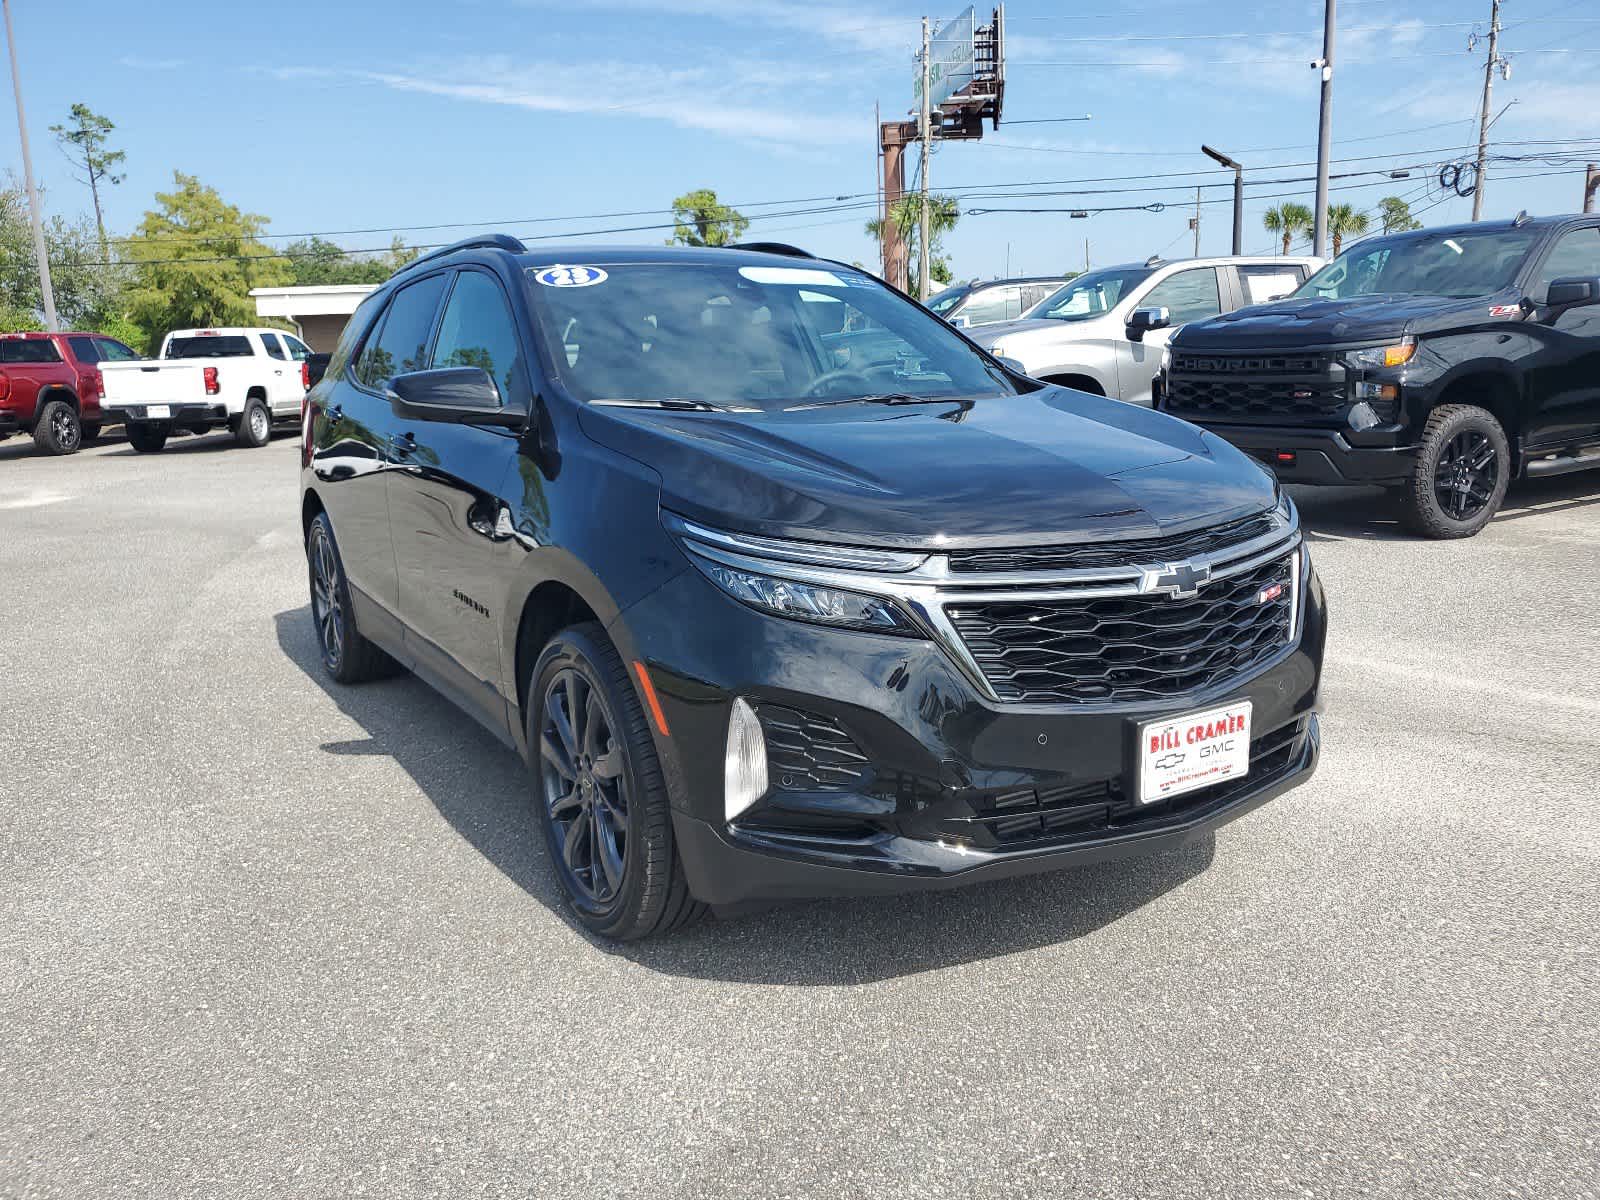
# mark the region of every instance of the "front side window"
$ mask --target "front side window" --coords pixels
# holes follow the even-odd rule
[[[280,360],[285,359],[285,354],[282,346],[275,334],[267,333],[261,333],[260,338],[268,356]]]
[[[930,311],[942,316],[947,316],[970,292],[970,285],[963,284],[945,289],[930,299],[927,305]]]
[[[525,384],[524,368],[515,322],[503,293],[492,277],[480,271],[463,271],[458,276],[445,309],[434,351],[432,365],[436,368],[461,367],[480,367],[490,375],[500,390],[504,403],[519,403]]]
[[[1407,294],[1465,298],[1492,294],[1512,285],[1540,234],[1531,227],[1474,231],[1445,231],[1370,239],[1346,252],[1295,290],[1294,298],[1342,299],[1366,294]]]
[[[1117,306],[1122,297],[1154,273],[1148,268],[1111,268],[1080,275],[1061,288],[1031,315],[1035,318],[1070,321],[1088,320],[1104,315]]]
[[[1558,279],[1577,277],[1590,278],[1600,276],[1600,227],[1589,227],[1570,231],[1559,238],[1539,273],[1534,295],[1542,300],[1550,283]]]
[[[427,365],[428,344],[438,306],[447,278],[443,273],[423,279],[396,292],[375,334],[369,338],[358,359],[356,373],[358,381],[377,390],[392,376],[425,369]]]
[[[0,338],[0,364],[28,364],[60,362],[60,356],[53,341],[48,338]]]
[[[945,324],[864,274],[839,267],[741,265],[735,260],[726,263],[650,261],[608,264],[602,281],[581,287],[544,284],[539,278],[565,278],[550,270],[529,269],[528,290],[536,326],[565,386],[581,400],[685,400],[775,410],[821,402],[890,394],[918,399],[1016,392],[989,360]]]
[[[1167,308],[1172,326],[1205,319],[1221,313],[1216,268],[1206,267],[1182,270],[1155,285],[1136,305],[1141,308]]]
[[[136,351],[124,344],[111,338],[96,338],[99,357],[103,361],[132,361],[142,358]]]
[[[980,290],[963,309],[960,315],[972,325],[979,325],[1017,319],[1022,314],[1021,289],[1018,285]]]
[[[298,339],[287,334],[280,335],[287,348],[290,358],[296,361],[304,361],[310,357],[311,352],[307,346]]]

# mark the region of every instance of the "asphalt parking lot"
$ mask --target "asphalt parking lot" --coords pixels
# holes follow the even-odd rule
[[[1523,485],[1484,535],[1463,544],[1404,540],[1370,491],[1301,493],[1332,609],[1322,768],[1311,784],[1178,854],[924,897],[789,906],[624,949],[593,943],[563,916],[514,756],[414,679],[334,691],[318,674],[298,531],[294,438],[243,451],[218,434],[141,458],[116,437],[69,460],[38,458],[25,438],[0,443],[0,730],[0,1195],[70,1197],[360,1196],[947,1197],[1594,1197],[1600,1190],[1600,805],[1595,798],[1600,474]]]

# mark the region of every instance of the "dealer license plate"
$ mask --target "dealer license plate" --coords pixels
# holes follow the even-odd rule
[[[148,419],[165,419],[170,418],[170,407],[166,405],[152,405],[147,407],[146,415]]]
[[[1248,773],[1252,705],[1248,700],[1229,705],[1145,723],[1139,727],[1139,803],[1150,804],[1230,780],[1242,778]]]

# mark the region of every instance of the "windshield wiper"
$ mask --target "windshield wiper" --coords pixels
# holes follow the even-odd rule
[[[731,413],[744,413],[759,412],[759,408],[722,405],[696,399],[674,397],[654,399],[612,398],[591,401],[596,406],[655,408],[673,411]]]
[[[789,407],[785,411],[803,411],[847,404],[862,403],[892,405],[899,405],[929,403],[942,403],[956,398],[947,396],[923,396],[907,393],[882,393],[802,404]]]

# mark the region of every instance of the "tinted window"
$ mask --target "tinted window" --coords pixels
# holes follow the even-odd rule
[[[99,356],[102,361],[128,361],[137,360],[142,357],[131,348],[120,342],[109,338],[97,338]]]
[[[1600,227],[1591,227],[1571,231],[1561,236],[1541,269],[1535,290],[1537,296],[1542,300],[1545,288],[1554,280],[1573,277],[1593,278],[1600,275]]]
[[[1058,289],[1056,284],[1030,284],[1023,287],[1022,298],[1022,304],[1024,313],[1052,294]]]
[[[946,314],[968,295],[971,286],[964,284],[960,284],[943,290],[928,301],[927,307],[932,311],[942,316]]]
[[[276,335],[269,333],[259,334],[268,357],[281,360],[285,358],[284,350]]]
[[[203,335],[197,336],[175,337],[168,342],[164,357],[168,359],[197,358],[254,357],[255,352],[249,339],[242,335]]]
[[[775,409],[889,393],[931,398],[1016,392],[983,356],[950,327],[863,273],[840,267],[745,263],[731,255],[729,261],[649,261],[608,265],[606,279],[589,286],[547,286],[538,282],[539,269],[530,270],[529,296],[537,326],[567,387],[581,399],[694,399],[720,404]]]
[[[1022,312],[1021,289],[1018,285],[980,290],[957,315],[964,318],[973,326],[1017,319]]]
[[[504,402],[518,404],[525,388],[522,359],[515,323],[502,290],[488,274],[466,270],[458,275],[443,315],[431,365],[437,368],[470,366],[481,367],[492,377],[499,388]]]
[[[1082,274],[1061,288],[1033,313],[1033,317],[1068,321],[1085,320],[1101,316],[1114,308],[1125,294],[1149,277],[1152,272],[1149,268],[1110,269]]]
[[[302,361],[310,357],[311,353],[308,346],[296,338],[284,333],[281,338],[287,347],[290,358],[298,361]]]
[[[428,343],[439,301],[448,277],[441,273],[402,288],[394,296],[375,336],[371,337],[363,348],[356,367],[357,378],[369,387],[378,388],[393,375],[426,369]]]
[[[74,336],[67,339],[72,350],[73,355],[80,363],[89,364],[98,362],[100,358],[96,339],[86,336]]]
[[[1373,293],[1470,297],[1486,295],[1510,286],[1540,233],[1536,229],[1526,228],[1442,231],[1367,240],[1346,252],[1297,289],[1295,297],[1343,298]]]
[[[1175,326],[1217,315],[1220,311],[1217,274],[1215,268],[1206,267],[1183,270],[1158,283],[1137,303],[1137,307],[1168,308],[1171,324]]]
[[[60,356],[53,342],[46,338],[27,339],[18,338],[14,339],[0,339],[0,363],[23,364],[56,362],[60,361]]]
[[[1236,268],[1243,293],[1243,304],[1248,305],[1260,304],[1283,298],[1293,292],[1305,279],[1305,268],[1291,265],[1257,264],[1253,265],[1240,265]]]
[[[383,297],[379,294],[372,294],[362,301],[341,332],[339,340],[327,363],[327,373],[336,376],[342,374],[349,365],[358,345],[376,319],[383,305]]]

